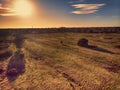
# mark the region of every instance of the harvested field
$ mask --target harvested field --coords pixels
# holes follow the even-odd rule
[[[120,42],[119,40],[120,34],[110,33],[111,34],[100,33],[94,34],[96,33],[90,33],[92,34],[86,33],[71,33],[65,32],[67,33],[53,33],[47,34],[49,33],[39,34],[23,34],[22,37],[25,37],[21,45],[19,46],[23,54],[24,52],[24,58],[21,57],[23,61],[20,61],[19,55],[16,55],[16,51],[20,49],[16,47],[16,46],[14,42],[9,44],[9,46],[10,47],[1,49],[0,54],[0,90],[119,90],[120,88],[120,55],[119,48]],[[15,63],[19,68],[19,64],[23,67],[25,71],[17,76],[17,77],[11,80],[7,73],[9,69],[8,67],[13,67]],[[84,38],[88,40],[88,46],[82,47],[84,46],[78,46],[78,41],[83,38]],[[15,39],[14,35],[11,39],[11,41]],[[7,45],[8,43],[5,42],[6,44]]]

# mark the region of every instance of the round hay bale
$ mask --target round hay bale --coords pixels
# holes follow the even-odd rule
[[[84,38],[80,39],[78,42],[78,46],[80,46],[87,47],[88,45],[88,40]]]

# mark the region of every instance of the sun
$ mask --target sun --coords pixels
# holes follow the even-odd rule
[[[28,16],[32,14],[32,7],[31,3],[27,0],[16,0],[16,2],[14,4],[14,8],[13,9],[16,15],[23,16]]]

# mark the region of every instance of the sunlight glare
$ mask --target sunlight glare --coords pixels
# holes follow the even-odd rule
[[[14,10],[16,15],[24,16],[28,16],[32,14],[32,7],[31,3],[27,0],[16,0],[15,4],[14,5]]]

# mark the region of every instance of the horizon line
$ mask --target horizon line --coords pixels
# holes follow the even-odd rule
[[[62,28],[120,28],[120,26],[98,26],[100,27],[96,26],[98,27],[30,27],[32,28],[28,27],[30,28],[26,27],[17,27],[13,28],[15,27],[11,28],[13,27],[8,28],[2,27],[4,28],[0,28],[1,29],[52,29],[57,28],[55,29],[59,28],[57,29]]]

